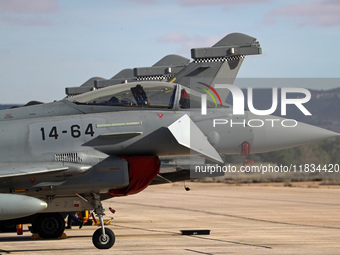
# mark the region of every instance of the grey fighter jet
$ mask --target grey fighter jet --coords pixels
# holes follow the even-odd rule
[[[60,237],[65,228],[64,217],[71,212],[85,210],[94,210],[100,220],[100,227],[93,235],[93,244],[100,249],[107,249],[112,247],[115,241],[115,236],[111,229],[104,227],[103,221],[104,209],[100,201],[113,197],[132,195],[145,189],[158,174],[161,163],[158,157],[200,156],[223,165],[222,154],[244,154],[276,150],[300,145],[336,136],[336,133],[301,123],[288,129],[283,126],[273,126],[273,122],[265,122],[270,116],[255,117],[265,124],[259,128],[245,124],[254,116],[247,111],[242,115],[234,115],[232,107],[210,100],[205,101],[208,114],[202,114],[203,89],[213,89],[217,81],[234,77],[245,55],[260,53],[260,47],[254,38],[240,34],[231,34],[212,47],[192,50],[194,61],[177,70],[173,75],[164,81],[137,80],[89,90],[56,102],[0,111],[0,217],[0,225],[32,223],[32,231],[44,238]],[[237,126],[224,125],[233,121]],[[281,119],[277,122],[282,123],[285,119]]]

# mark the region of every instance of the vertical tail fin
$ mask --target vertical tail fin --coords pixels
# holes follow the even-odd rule
[[[260,46],[256,39],[247,35],[239,33],[233,33],[226,36],[214,45],[212,47],[204,48],[195,48],[191,50],[191,54],[193,61],[179,72],[175,76],[171,81],[194,89],[200,85],[197,83],[203,83],[211,85],[213,88],[215,84],[233,84],[239,70],[246,55],[253,55],[262,53]],[[224,102],[225,102],[228,92],[226,90],[218,92]]]

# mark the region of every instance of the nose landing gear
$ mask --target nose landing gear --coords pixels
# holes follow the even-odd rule
[[[114,233],[111,229],[107,228],[104,227],[103,215],[104,216],[105,215],[104,210],[104,209],[100,200],[100,196],[97,194],[92,194],[92,201],[91,201],[94,208],[94,210],[96,214],[99,218],[101,228],[97,229],[94,233],[92,237],[92,241],[95,247],[99,249],[109,249],[114,245],[115,241],[115,237]]]

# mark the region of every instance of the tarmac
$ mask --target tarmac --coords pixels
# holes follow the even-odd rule
[[[17,255],[26,254],[64,254],[185,254],[189,255],[212,254],[340,254],[340,186],[320,186],[315,183],[294,183],[292,187],[284,187],[283,183],[271,184],[253,184],[231,185],[219,183],[188,183],[191,191],[185,191],[183,183],[151,186],[144,191],[135,195],[107,200],[103,202],[108,216],[114,216],[114,220],[107,226],[115,232],[117,242],[110,250],[97,250],[92,243],[92,235],[97,226],[85,226],[81,229],[75,226],[70,230],[65,230],[67,239],[32,240],[28,225],[24,225],[24,233],[20,237],[13,233],[0,233],[0,255],[13,254]],[[211,230],[210,235],[182,235],[180,230]],[[116,213],[112,215],[108,207],[115,209]]]

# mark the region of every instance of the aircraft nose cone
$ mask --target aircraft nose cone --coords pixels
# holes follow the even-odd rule
[[[251,153],[259,153],[266,152],[294,147],[299,146],[306,144],[323,140],[328,138],[335,137],[339,135],[338,133],[314,126],[292,120],[290,120],[274,116],[260,116],[249,113],[248,115],[249,119],[255,119],[263,121],[263,125],[264,126],[258,127],[253,127],[254,139],[253,143],[251,147]],[[257,123],[262,123],[258,120]],[[275,119],[275,121],[271,120]]]

